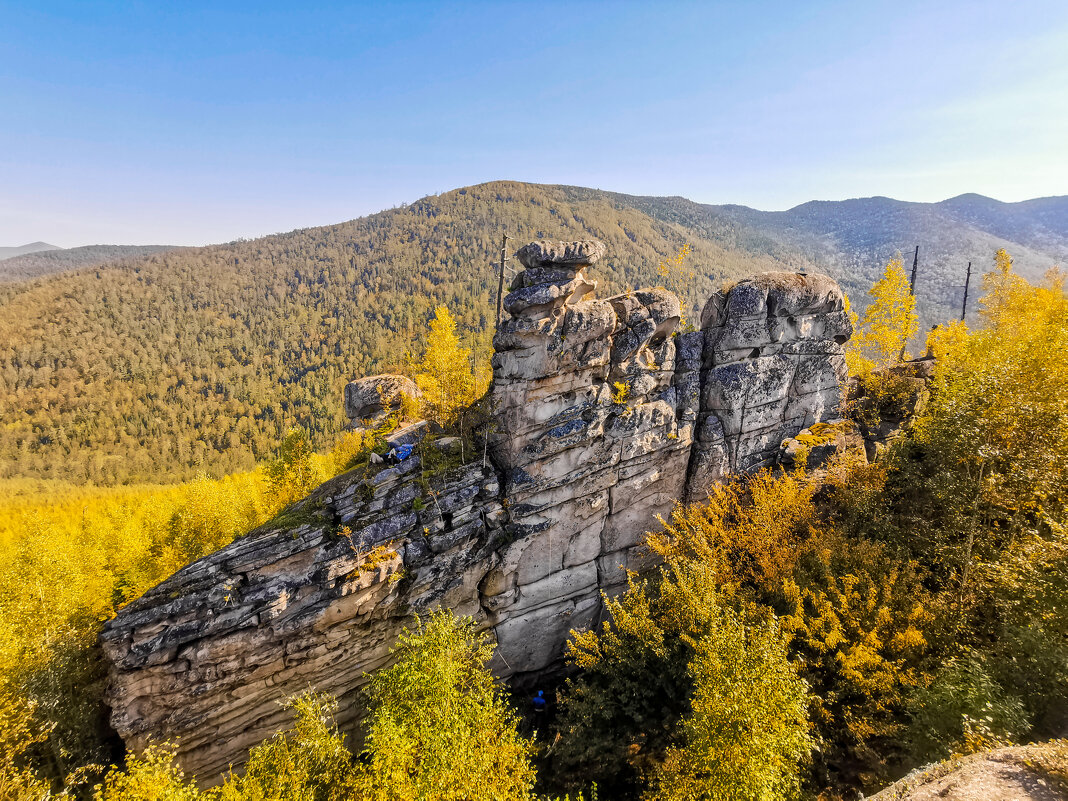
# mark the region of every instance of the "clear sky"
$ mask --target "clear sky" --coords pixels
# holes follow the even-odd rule
[[[495,179],[577,184],[639,194],[682,195],[698,201],[781,209],[809,200],[879,195],[930,202],[973,190],[1007,201],[1068,192],[1068,0],[1035,1],[745,2],[314,3],[310,2],[8,2],[0,0],[0,246],[43,240],[62,246],[96,243],[201,244],[338,222],[452,188]]]

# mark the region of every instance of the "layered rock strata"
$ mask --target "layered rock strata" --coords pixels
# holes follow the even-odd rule
[[[594,264],[605,252],[600,242],[531,243],[516,254],[523,266],[503,304],[509,315],[494,339],[492,406],[496,420],[486,461],[428,472],[417,455],[395,466],[368,465],[336,477],[268,525],[182,570],[121,611],[101,637],[110,668],[108,697],[114,727],[132,749],[142,748],[150,736],[178,739],[181,764],[207,784],[243,760],[250,746],[289,724],[289,712],[278,702],[311,686],[339,697],[341,726],[350,728],[362,713],[358,693],[369,672],[381,666],[402,627],[435,605],[474,616],[498,643],[493,667],[500,676],[523,680],[559,664],[569,631],[595,624],[601,612],[600,594],[625,587],[626,572],[648,566],[642,535],[679,499],[701,497],[712,481],[772,464],[783,440],[839,412],[842,345],[851,333],[838,286],[827,277],[765,273],[712,297],[701,316],[701,330],[680,333],[680,301],[662,288],[595,299]],[[397,441],[418,441],[419,426],[397,433]],[[353,389],[346,405],[367,409]]]

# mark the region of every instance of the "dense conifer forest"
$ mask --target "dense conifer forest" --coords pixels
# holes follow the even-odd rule
[[[976,274],[986,269],[999,238],[957,220],[977,213],[968,203],[948,217],[941,204],[907,204],[881,199],[844,202],[836,213],[825,204],[806,204],[789,212],[769,213],[733,206],[706,206],[680,198],[635,197],[576,187],[496,182],[453,191],[345,223],[202,248],[187,248],[0,286],[0,477],[27,476],[106,484],[185,479],[204,471],[215,476],[246,469],[268,457],[286,430],[297,424],[309,431],[316,447],[326,447],[342,428],[341,389],[350,379],[403,366],[408,354],[419,349],[433,308],[443,303],[453,310],[475,352],[487,353],[496,284],[492,264],[507,233],[511,249],[536,238],[599,238],[608,244],[608,256],[594,271],[601,295],[663,282],[656,266],[689,242],[686,270],[665,282],[685,300],[692,319],[705,299],[726,280],[772,269],[829,272],[863,305],[864,293],[888,258],[911,245],[917,225],[924,236],[923,271],[917,287],[921,331],[958,313],[961,276],[945,271],[977,249]],[[1044,216],[1002,232],[1054,248],[1045,255],[1022,244],[1014,250],[1019,273],[1036,280],[1068,237],[1059,213],[1063,199],[1053,198],[1038,208]]]
[[[297,424],[310,432],[316,446],[323,447],[344,428],[341,389],[352,378],[399,368],[421,345],[432,310],[442,302],[454,311],[476,351],[487,352],[496,283],[491,263],[506,232],[515,246],[536,238],[601,238],[610,255],[595,273],[604,294],[655,283],[657,263],[691,241],[694,279],[679,285],[693,311],[723,280],[758,271],[798,266],[786,249],[749,250],[724,231],[697,232],[591,190],[503,183],[459,190],[347,223],[206,248],[186,249],[0,288],[0,476],[30,476],[106,484],[190,478],[202,470],[217,475],[247,469],[271,455],[285,431]]]

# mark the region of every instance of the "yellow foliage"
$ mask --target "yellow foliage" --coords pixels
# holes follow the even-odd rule
[[[689,294],[688,289],[696,282],[696,272],[692,269],[684,267],[684,262],[692,251],[692,247],[689,243],[685,243],[673,256],[661,260],[657,267],[656,273],[662,288],[668,289],[681,298],[685,298]],[[687,322],[684,308],[680,318],[680,328],[686,328]]]
[[[533,744],[516,730],[518,721],[486,666],[492,656],[492,648],[470,618],[455,619],[448,611],[438,610],[416,631],[404,631],[392,652],[396,661],[373,676],[370,685],[370,717],[365,744],[365,755],[352,797],[377,801],[485,801],[529,799],[535,773],[529,761]]]
[[[815,499],[816,479],[801,473],[775,475],[763,471],[747,480],[711,487],[707,503],[677,507],[661,533],[648,535],[649,546],[677,571],[679,565],[699,565],[712,573],[721,592],[752,604],[754,608],[777,612],[803,676],[817,691],[810,710],[826,754],[846,765],[877,764],[875,744],[901,734],[904,699],[921,678],[916,671],[917,658],[929,646],[926,631],[932,619],[914,564],[889,553],[884,546],[844,535],[822,516]],[[848,492],[858,495],[851,503],[861,503],[865,484],[881,485],[881,474],[865,466],[836,465],[828,475],[829,489],[841,497],[844,508]]]
[[[33,726],[33,707],[25,700],[0,687],[0,798],[16,801],[28,801],[45,797],[49,785],[40,779],[24,763],[27,750],[44,739],[43,734]]]
[[[6,713],[0,713],[0,748],[16,754],[8,743],[44,740],[43,753],[63,754],[62,761],[47,767],[53,778],[86,762],[100,761],[108,755],[94,735],[102,688],[93,650],[99,628],[121,606],[190,562],[230,543],[234,538],[267,521],[308,484],[322,480],[360,443],[345,437],[334,452],[323,456],[297,447],[276,471],[274,482],[263,469],[213,480],[203,475],[185,484],[169,486],[79,487],[50,482],[0,482],[0,579],[7,588],[0,598],[0,698]],[[18,776],[0,762],[0,788]],[[143,768],[155,771],[162,762],[155,755]],[[16,797],[11,791],[0,797]]]
[[[341,436],[332,448],[325,460],[324,471],[332,475],[341,473],[348,469],[353,463],[374,445],[374,435],[363,429],[353,431],[347,431]]]
[[[928,333],[926,344],[927,353],[938,360],[943,360],[950,354],[957,351],[966,346],[969,330],[964,321],[959,320],[936,326]]]
[[[717,484],[709,487],[707,503],[675,507],[662,532],[648,535],[648,543],[651,549],[667,561],[690,559],[709,565],[721,584],[739,584],[756,580],[777,585],[792,572],[798,545],[808,537],[810,524],[815,514],[813,500],[816,484],[802,473],[777,476],[763,470],[746,483]]]
[[[417,367],[415,381],[422,393],[423,416],[443,427],[453,424],[462,411],[485,393],[489,383],[488,368],[484,365],[474,365],[470,349],[462,347],[456,333],[456,325],[447,307],[438,306],[432,321],[423,360]]]
[[[132,755],[128,758],[125,772],[117,769],[109,773],[103,784],[95,788],[94,801],[200,801],[204,796],[189,782],[174,760],[174,749],[172,745],[150,746],[142,755]]]
[[[872,369],[891,366],[898,358],[906,343],[917,332],[918,320],[915,310],[915,299],[910,291],[908,278],[900,258],[896,257],[888,263],[883,276],[869,291],[871,302],[856,327],[846,351],[847,364],[852,375],[868,374]]]
[[[1051,269],[1040,286],[1033,286],[1012,272],[1010,256],[999,250],[996,270],[984,278],[983,326],[947,349],[938,366],[929,412],[915,422],[915,436],[943,466],[958,501],[970,509],[960,525],[973,531],[983,519],[1009,531],[1010,540],[1022,532],[1028,520],[1044,528],[1063,518],[1068,482],[1068,299],[1063,272]],[[970,549],[963,557],[967,566],[973,554]],[[972,543],[981,550],[985,542]]]
[[[989,327],[998,330],[1028,314],[1020,305],[1027,297],[1030,286],[1027,281],[1012,271],[1013,260],[1006,250],[1000,248],[994,255],[994,268],[991,272],[984,274],[982,284],[984,294],[980,299],[980,314]]]
[[[795,455],[795,463],[803,468],[807,463],[808,458],[812,448],[831,443],[842,433],[848,431],[851,425],[847,420],[836,423],[826,422],[819,422],[813,425],[795,437],[796,441],[802,446]]]
[[[720,609],[697,644],[690,668],[695,682],[690,714],[681,722],[682,744],[668,748],[663,761],[654,774],[652,790],[643,797],[649,801],[687,801],[704,798],[744,801],[780,801],[796,797],[800,791],[799,768],[814,746],[806,720],[807,689],[788,660],[784,640],[774,620],[747,626],[731,609]]]

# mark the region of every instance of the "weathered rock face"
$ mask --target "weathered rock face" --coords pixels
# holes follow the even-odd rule
[[[773,463],[782,441],[839,411],[843,344],[851,333],[838,286],[826,277],[766,273],[712,297],[702,316],[702,331],[679,333],[679,300],[664,290],[639,290],[603,300],[593,299],[596,282],[586,274],[605,249],[599,241],[571,243],[534,242],[516,254],[527,269],[518,276],[503,304],[510,314],[495,336],[493,405],[497,420],[488,461],[427,476],[416,456],[394,467],[372,466],[336,477],[270,525],[187,567],[123,610],[104,630],[113,725],[129,746],[140,749],[151,735],[179,739],[181,764],[207,784],[244,758],[249,747],[290,722],[279,701],[310,686],[340,697],[342,726],[353,724],[361,714],[357,693],[413,615],[440,605],[474,617],[498,641],[494,670],[519,681],[559,664],[569,630],[593,625],[601,615],[600,591],[616,592],[625,585],[627,571],[649,566],[642,536],[678,499],[701,497],[711,481]],[[407,441],[419,435],[413,430],[396,434]],[[353,389],[351,408],[364,403]]]
[[[405,376],[396,374],[386,374],[358,379],[347,384],[344,391],[345,413],[354,427],[372,427],[380,423],[391,414],[400,410],[403,396],[417,398],[420,393],[413,381]]]
[[[700,498],[708,484],[732,472],[749,472],[774,465],[782,442],[813,424],[838,415],[842,401],[841,387],[847,376],[843,347],[853,332],[839,286],[827,276],[767,272],[710,297],[702,313],[703,351],[697,440],[687,492],[689,498]]]
[[[108,695],[113,725],[131,749],[143,748],[151,736],[180,739],[180,762],[206,784],[218,780],[232,763],[241,764],[249,747],[292,722],[278,701],[311,686],[340,698],[339,725],[348,727],[360,713],[356,693],[367,673],[383,665],[401,627],[412,624],[412,616],[439,605],[482,618],[477,584],[485,573],[504,520],[496,471],[478,463],[437,476],[423,477],[418,455],[394,467],[348,473],[329,481],[278,520],[187,567],[122,610],[108,625],[101,640],[111,668]],[[430,508],[420,503],[420,477],[437,492]]]

